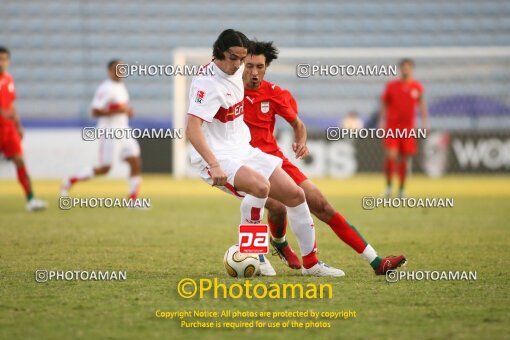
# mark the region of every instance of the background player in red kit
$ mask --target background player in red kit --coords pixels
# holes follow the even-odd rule
[[[289,91],[285,90],[274,84],[263,80],[268,66],[277,57],[278,51],[271,42],[252,42],[251,47],[245,61],[245,68],[243,79],[245,88],[244,119],[251,132],[251,144],[265,152],[283,159],[282,169],[304,190],[307,202],[312,213],[318,218],[329,225],[337,235],[341,239],[359,253],[372,267],[376,274],[383,274],[387,271],[398,267],[406,262],[405,256],[381,258],[377,254],[373,247],[363,238],[356,228],[347,222],[329,203],[317,187],[294,165],[283,155],[274,137],[274,130],[276,115],[283,117],[294,129],[295,139],[293,150],[297,159],[305,158],[308,154],[306,143],[307,137],[305,125],[297,116],[297,104]],[[268,210],[268,222],[271,232],[271,243],[280,257],[292,268],[300,268],[299,260],[290,247],[285,239],[286,227],[286,209],[281,203],[273,199],[269,199],[265,206]]]
[[[418,105],[422,116],[422,124],[423,128],[428,129],[428,111],[427,106],[423,97],[424,89],[421,83],[413,78],[414,65],[414,61],[410,59],[404,59],[399,63],[400,68],[401,78],[387,83],[387,84],[381,99],[380,122],[380,127],[387,129],[392,129],[407,130],[415,128],[415,114]],[[408,138],[388,138],[384,139],[385,157],[384,167],[387,187],[385,193],[385,197],[390,197],[392,192],[392,178],[396,168],[400,178],[399,197],[405,197],[404,190],[409,158],[417,152],[416,139],[412,137]]]
[[[7,72],[10,62],[10,51],[4,47],[0,47],[0,151],[6,158],[15,164],[18,179],[25,193],[27,201],[26,208],[29,211],[43,210],[47,207],[47,203],[34,197],[31,184],[23,158],[23,154],[21,142],[23,135],[23,129],[15,108],[14,103],[16,97],[14,81],[11,75]]]

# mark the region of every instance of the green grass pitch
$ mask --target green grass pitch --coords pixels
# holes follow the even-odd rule
[[[237,200],[196,180],[176,181],[166,176],[145,176],[141,195],[151,199],[152,207],[149,211],[118,209],[87,209],[59,210],[57,196],[59,183],[55,181],[34,181],[36,193],[51,204],[47,212],[25,213],[21,190],[15,181],[0,181],[0,339],[68,339],[72,338],[145,339],[219,339],[252,337],[258,339],[358,339],[411,339],[447,338],[454,339],[508,339],[510,308],[508,281],[510,228],[510,177],[457,176],[434,180],[417,176],[410,178],[407,195],[415,197],[454,197],[456,207],[440,209],[406,208],[361,210],[361,197],[382,193],[383,185],[381,176],[359,176],[346,180],[316,180],[335,207],[353,223],[381,255],[405,253],[410,261],[404,270],[456,270],[477,272],[477,281],[407,281],[390,284],[382,277],[376,277],[370,267],[358,255],[339,240],[326,224],[316,222],[316,231],[320,258],[329,264],[343,269],[347,276],[341,279],[303,278],[298,272],[287,268],[275,257],[268,255],[279,275],[274,278],[254,278],[252,283],[332,283],[333,299],[290,299],[215,299],[208,295],[202,299],[182,299],[176,292],[177,282],[183,278],[218,278],[220,282],[229,284],[242,281],[227,277],[221,261],[225,250],[236,242],[239,205]],[[202,310],[277,311],[311,310],[318,311],[355,310],[357,318],[332,321],[330,329],[236,329],[182,329],[178,320],[155,318],[157,309],[164,311]],[[126,270],[127,281],[54,281],[36,284],[33,273],[38,269],[59,270]],[[127,185],[124,181],[102,179],[76,185],[71,194],[84,197],[124,197]],[[297,241],[289,230],[289,239],[297,251]]]

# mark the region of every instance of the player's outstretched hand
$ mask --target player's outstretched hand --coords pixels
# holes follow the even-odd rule
[[[134,115],[134,110],[131,106],[127,106],[127,107],[126,111],[129,118],[132,118]]]
[[[212,177],[213,181],[212,185],[215,186],[223,186],[226,184],[227,180],[227,176],[226,174],[220,166],[215,166],[210,169],[211,179]]]
[[[307,144],[297,143],[293,143],[292,148],[293,146],[293,150],[295,153],[296,159],[302,159],[306,158],[309,154],[309,151],[306,145]]]
[[[24,135],[24,130],[22,126],[18,126],[17,128],[20,139],[23,139]]]

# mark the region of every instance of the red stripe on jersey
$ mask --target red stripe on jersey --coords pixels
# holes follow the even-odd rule
[[[261,219],[261,208],[252,207],[251,210],[251,220],[253,221],[257,221]]]
[[[219,120],[223,123],[227,123],[229,121],[233,121],[238,118],[242,117],[244,110],[243,101],[245,100],[241,100],[241,101],[227,108],[220,107],[220,108],[214,117],[214,118]]]

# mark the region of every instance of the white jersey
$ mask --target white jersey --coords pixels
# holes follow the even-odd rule
[[[243,113],[244,86],[242,76],[244,69],[244,65],[233,75],[225,74],[213,61],[205,66],[206,70],[200,75],[195,76],[192,81],[190,90],[188,114],[196,116],[203,120],[202,129],[209,147],[217,158],[239,157],[250,152],[252,148],[249,143],[251,139],[249,128],[244,122]],[[195,164],[203,161],[198,152],[192,146],[191,155],[191,162]]]
[[[106,79],[97,89],[92,102],[92,108],[94,109],[105,110],[113,106],[121,104],[127,104],[129,101],[129,95],[123,82]],[[105,116],[99,117],[97,126],[101,128],[127,128],[129,119],[127,113],[119,113],[109,116]]]

